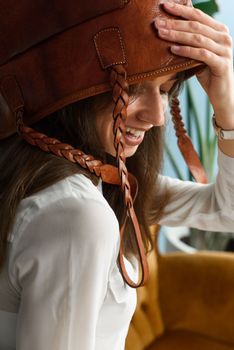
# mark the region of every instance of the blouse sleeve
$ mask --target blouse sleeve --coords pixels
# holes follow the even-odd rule
[[[234,232],[234,158],[230,158],[219,151],[219,159],[218,157],[219,171],[215,183],[206,185],[186,181],[182,181],[162,176],[160,180],[162,190],[170,191],[169,192],[171,196],[169,204],[166,206],[164,215],[160,221],[160,225],[173,226],[182,226],[193,227],[205,230],[210,230],[224,232]]]
[[[116,261],[118,249],[119,234],[117,221],[111,209],[99,202],[87,199],[80,202],[73,198],[67,198],[39,211],[27,225],[20,237],[14,244],[11,261],[12,271],[12,278],[15,282],[16,288],[20,290],[21,298],[17,330],[17,350],[72,350],[76,349],[89,350],[95,350],[95,332],[100,308],[106,295],[109,274]]]

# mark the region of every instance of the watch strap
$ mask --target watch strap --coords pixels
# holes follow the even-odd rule
[[[217,136],[219,140],[234,140],[234,130],[225,130],[218,126],[216,122],[215,116],[213,116],[212,120],[215,133]]]

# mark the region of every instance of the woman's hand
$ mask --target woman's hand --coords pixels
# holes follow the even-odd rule
[[[228,28],[223,24],[218,22],[201,11],[192,7],[178,4],[168,1],[163,4],[165,11],[176,16],[182,17],[182,19],[168,19],[161,21],[156,19],[155,24],[159,32],[160,37],[164,39],[175,43],[171,48],[172,52],[177,55],[190,58],[204,62],[207,66],[197,76],[200,83],[206,92],[214,109],[216,117],[217,124],[224,129],[234,129],[234,86],[233,67],[232,44],[232,40],[229,34]]]

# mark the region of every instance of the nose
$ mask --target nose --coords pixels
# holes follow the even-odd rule
[[[165,122],[165,112],[168,100],[167,95],[161,94],[159,88],[157,88],[152,91],[147,93],[142,96],[141,104],[138,110],[137,115],[138,120],[142,121],[153,126],[163,126]]]

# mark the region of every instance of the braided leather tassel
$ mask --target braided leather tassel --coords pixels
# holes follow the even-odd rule
[[[70,145],[62,143],[58,140],[54,138],[51,138],[41,133],[36,131],[30,127],[25,126],[23,122],[23,109],[16,111],[16,116],[17,130],[26,141],[31,145],[39,147],[41,150],[55,154],[57,156],[65,158],[70,161],[74,163],[78,163],[80,165],[84,168],[88,169],[91,173],[95,173],[98,176],[100,176],[100,167],[102,166],[102,162],[98,160],[95,160],[93,156],[84,154],[81,150],[75,149]]]
[[[127,208],[132,206],[132,200],[130,192],[130,186],[128,180],[128,172],[125,164],[126,160],[124,151],[125,147],[124,132],[125,134],[125,122],[127,117],[127,113],[126,111],[129,100],[128,93],[128,84],[126,80],[126,72],[122,65],[118,65],[113,67],[111,71],[111,84],[113,88],[113,98],[115,105],[113,112],[114,125],[113,129],[114,135],[114,145],[116,152],[116,158],[119,171],[119,175],[121,179],[121,188],[124,194],[125,205]]]
[[[140,282],[136,283],[131,280],[126,270],[123,257],[122,243],[124,234],[125,224],[121,229],[121,238],[119,260],[120,267],[123,278],[128,285],[134,288],[144,285],[148,278],[148,266],[140,229],[133,205],[133,203],[129,181],[128,171],[125,164],[125,144],[124,135],[126,127],[125,126],[125,122],[127,118],[127,107],[129,102],[127,76],[126,71],[122,65],[117,65],[111,68],[111,73],[110,77],[113,90],[113,98],[115,105],[113,112],[114,125],[113,129],[114,135],[114,146],[116,150],[116,156],[119,175],[121,182],[121,188],[124,195],[124,200],[128,215],[130,218],[134,228],[138,249],[142,273]]]
[[[54,138],[51,138],[37,131],[30,127],[25,126],[23,120],[24,113],[24,109],[20,108],[15,112],[17,128],[18,132],[24,140],[33,146],[39,147],[41,150],[55,154],[56,156],[64,158],[74,163],[77,163],[84,168],[89,170],[92,173],[101,178],[103,182],[120,186],[121,184],[117,168],[113,166],[108,164],[104,164],[99,160],[95,160],[93,156],[84,154],[81,150],[73,148],[71,145],[65,144]],[[136,178],[132,175],[130,175],[130,181],[134,197],[137,190],[137,183]]]
[[[187,133],[182,120],[181,111],[179,105],[179,101],[177,97],[174,97],[171,102],[171,110],[172,118],[174,126],[178,140],[178,145],[184,159],[187,164],[190,171],[196,182],[207,183],[207,178],[203,167],[201,163],[197,153],[194,148],[190,138]]]

